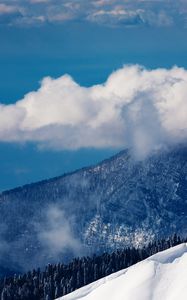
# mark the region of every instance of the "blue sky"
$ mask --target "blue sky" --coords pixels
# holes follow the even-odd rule
[[[49,76],[53,78],[58,78],[65,74],[69,74],[79,86],[88,87],[105,82],[111,73],[126,64],[140,64],[149,69],[160,68],[170,68],[174,65],[187,68],[187,43],[186,34],[187,8],[186,1],[177,1],[177,4],[172,1],[93,1],[49,1],[36,0],[28,1],[14,0],[0,1],[0,37],[1,41],[0,54],[0,101],[2,105],[14,104],[28,93],[39,89],[42,78]],[[59,175],[86,165],[92,164],[113,154],[124,147],[120,144],[114,147],[111,143],[94,148],[89,146],[71,147],[40,147],[34,139],[17,141],[1,139],[0,146],[0,167],[1,171],[0,184],[0,190],[8,189],[19,185]]]

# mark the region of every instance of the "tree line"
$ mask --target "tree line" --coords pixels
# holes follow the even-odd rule
[[[47,265],[44,270],[35,269],[24,274],[16,275],[8,278],[6,277],[0,280],[0,290],[1,300],[52,300],[61,296],[63,296],[77,289],[95,281],[101,278],[123,269],[143,260],[152,255],[160,251],[162,251],[179,244],[187,241],[187,239],[181,238],[175,234],[175,235],[167,239],[163,239],[149,244],[149,245],[142,248],[133,248],[135,247],[121,249],[110,253],[104,253],[98,256],[94,255],[90,257],[75,258],[68,264],[59,263],[54,265],[50,264]]]

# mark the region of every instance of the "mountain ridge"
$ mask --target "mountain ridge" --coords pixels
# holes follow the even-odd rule
[[[113,160],[119,156],[125,153],[128,150],[122,150],[117,153],[97,163],[92,165],[84,166],[81,168],[75,169],[74,171],[66,172],[61,175],[54,176],[47,179],[43,179],[38,181],[36,181],[22,185],[12,188],[4,190],[0,192],[0,195],[4,195],[9,194],[12,192],[16,192],[23,188],[32,187],[33,185],[37,185],[49,183],[62,178],[73,175],[81,171],[86,171],[108,161]]]
[[[135,160],[128,150],[122,151],[113,157],[91,167],[83,168],[74,172],[44,181],[28,185],[9,191],[0,194],[0,202],[1,226],[0,239],[4,247],[0,249],[2,264],[8,268],[13,266],[26,269],[65,258],[69,252],[70,257],[95,252],[112,251],[118,248],[131,245],[136,246],[147,244],[151,241],[177,233],[184,234],[187,229],[187,147],[182,147],[159,152],[141,161]]]
[[[66,172],[61,175],[59,175],[45,179],[39,180],[40,181],[35,181],[22,185],[20,185],[16,187],[4,190],[0,192],[0,195],[3,195],[8,194],[12,192],[16,192],[23,188],[31,187],[34,185],[44,184],[52,182],[56,180],[61,179],[65,177],[73,175],[81,171],[86,171],[93,168],[97,167],[97,166],[112,160],[114,160],[124,154],[129,152],[130,153],[132,154],[130,149],[124,149],[126,150],[122,150],[111,156],[107,158],[102,160],[99,162],[95,164],[90,165],[81,167],[69,172]],[[172,151],[176,151],[176,149],[187,149],[187,145],[182,144],[182,146],[172,147]],[[145,159],[146,158],[135,159],[137,161],[141,161]],[[165,148],[164,152],[168,152],[171,151],[167,148]],[[154,155],[157,153],[159,153],[159,150],[155,150]],[[150,157],[154,154],[150,154],[146,157]]]

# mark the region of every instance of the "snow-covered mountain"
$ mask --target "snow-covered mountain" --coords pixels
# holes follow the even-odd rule
[[[97,252],[108,251],[118,248],[131,245],[142,245],[155,238],[159,239],[176,233],[186,236],[187,228],[187,147],[182,147],[154,154],[142,161],[135,161],[129,151],[124,151],[113,157],[95,166],[82,169],[73,173],[56,178],[14,189],[0,194],[0,239],[1,243],[0,250],[0,265],[9,269],[27,269],[51,262],[55,262],[64,259],[67,253],[69,257]]]
[[[143,261],[121,271],[99,280],[72,293],[58,299],[61,300],[97,300],[149,300],[187,300],[187,244],[181,244],[181,245],[174,247],[154,255]]]

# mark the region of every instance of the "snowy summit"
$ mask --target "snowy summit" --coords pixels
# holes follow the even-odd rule
[[[187,244],[182,244],[177,246],[156,254],[143,261],[123,270],[101,279],[59,299],[60,300],[104,300],[172,300],[187,300]]]

